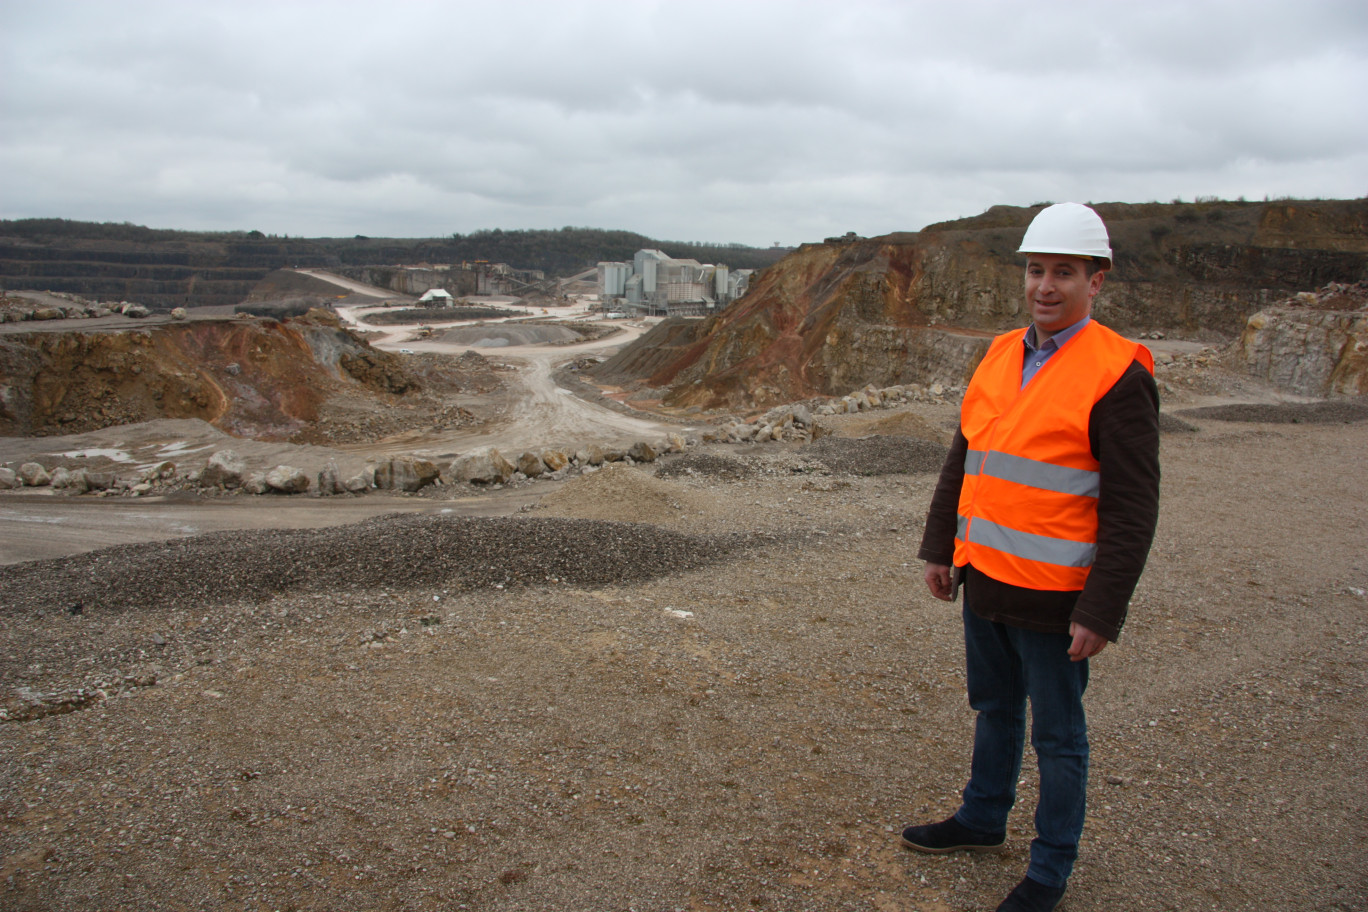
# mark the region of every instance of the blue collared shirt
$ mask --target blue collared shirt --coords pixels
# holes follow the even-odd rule
[[[1090,322],[1091,317],[1084,317],[1082,320],[1058,332],[1040,346],[1036,345],[1036,329],[1034,323],[1029,327],[1023,339],[1024,351],[1021,388],[1025,387],[1050,358],[1078,332]]]

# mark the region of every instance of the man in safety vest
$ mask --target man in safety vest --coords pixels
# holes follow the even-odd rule
[[[1026,254],[1025,296],[1032,325],[996,338],[973,376],[962,403],[961,422],[932,499],[919,554],[932,595],[950,602],[963,587],[968,695],[977,716],[970,777],[959,810],[945,822],[905,828],[901,840],[908,848],[931,853],[1002,850],[1022,761],[1027,700],[1032,710],[1031,742],[1037,754],[1041,785],[1027,875],[998,907],[999,912],[1047,912],[1059,904],[1075,860],[1084,819],[1089,752],[1083,703],[1089,660],[1117,638],[1149,550],[1157,520],[1159,480],[1158,395],[1149,351],[1090,319],[1091,305],[1113,260],[1106,227],[1093,209],[1073,202],[1046,207],[1032,220],[1018,252]]]

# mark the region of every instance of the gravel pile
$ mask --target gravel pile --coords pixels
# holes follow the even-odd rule
[[[805,450],[805,454],[821,462],[838,474],[869,476],[873,475],[938,473],[948,452],[948,448],[938,443],[914,437],[881,435],[858,438],[827,437],[816,441]]]
[[[62,559],[32,562],[0,568],[4,613],[99,610],[109,612],[260,600],[291,593],[387,588],[400,590],[434,586],[457,590],[553,584],[596,586],[640,581],[722,560],[747,544],[747,537],[690,535],[634,523],[555,518],[488,518],[392,514],[345,526],[306,530],[271,530],[215,533],[165,542],[120,546]]]
[[[1190,433],[1195,432],[1199,429],[1194,425],[1177,417],[1170,412],[1161,412],[1159,416],[1159,429],[1161,434],[1178,433]]]
[[[1283,424],[1329,424],[1352,423],[1368,419],[1368,405],[1350,400],[1331,400],[1304,404],[1290,403],[1268,404],[1234,404],[1202,407],[1183,410],[1177,414],[1190,418],[1236,422]]]
[[[754,467],[741,459],[729,456],[698,452],[689,452],[664,462],[657,468],[656,475],[660,477],[684,477],[698,475],[735,480],[751,477],[756,473]]]

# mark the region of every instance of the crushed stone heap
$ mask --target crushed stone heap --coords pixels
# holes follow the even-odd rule
[[[402,590],[431,587],[459,590],[545,585],[600,586],[648,579],[717,562],[747,545],[750,537],[690,535],[633,523],[551,518],[492,518],[391,514],[349,525],[313,530],[232,531],[163,542],[119,546],[65,558],[32,562],[0,568],[0,590],[5,591],[4,613],[108,612],[266,600],[284,594],[378,588]]]

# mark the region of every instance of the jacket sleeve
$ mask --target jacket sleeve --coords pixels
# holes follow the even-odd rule
[[[967,440],[961,429],[957,429],[930,503],[923,536],[918,554],[919,559],[932,563],[950,565],[953,559],[954,543],[958,522],[958,503],[964,475],[964,462],[967,451]]]
[[[1115,642],[1126,618],[1129,603],[1146,562],[1157,525],[1160,481],[1158,411],[1158,392],[1153,376],[1137,361],[1093,408],[1090,417],[1090,444],[1100,467],[1097,552],[1090,573],[1069,619]]]

